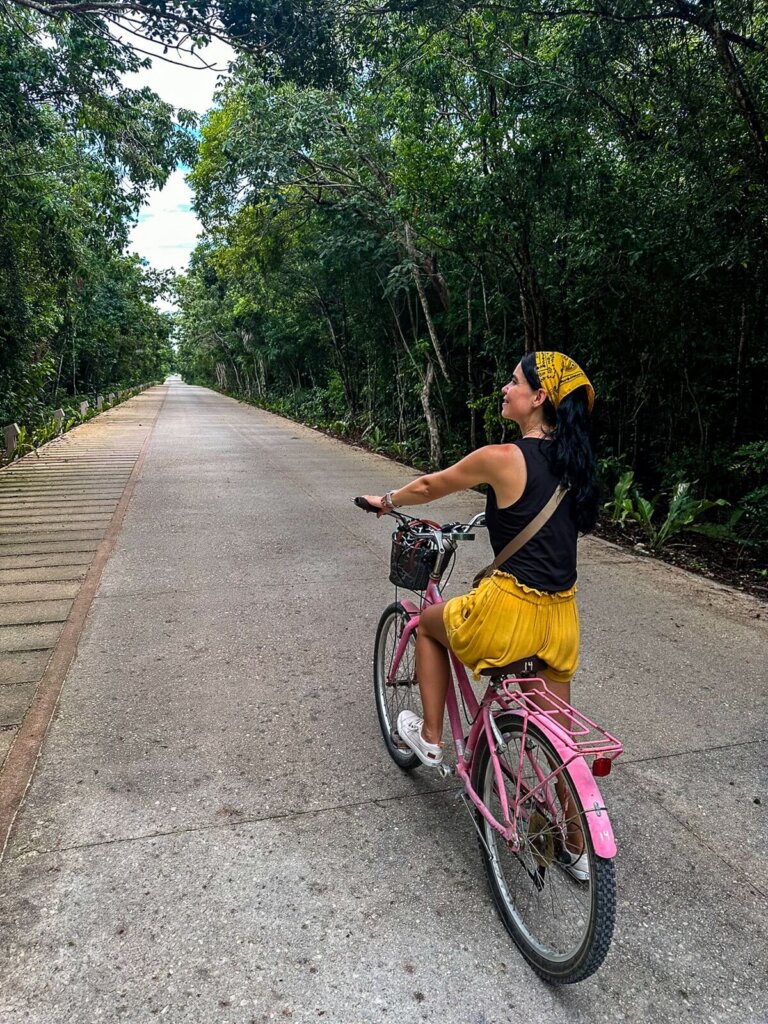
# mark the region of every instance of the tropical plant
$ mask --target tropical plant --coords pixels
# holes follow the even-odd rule
[[[36,447],[34,438],[26,426],[20,426],[15,446],[10,455],[10,460],[18,459],[33,451],[39,456]]]
[[[56,419],[51,419],[35,430],[33,434],[33,440],[36,447],[39,447],[58,436],[60,429],[60,422]]]
[[[710,508],[726,506],[728,503],[723,499],[712,500],[695,498],[691,492],[691,484],[683,481],[674,488],[664,519],[657,523],[655,514],[659,501],[658,494],[650,502],[635,491],[630,515],[641,527],[646,537],[650,551],[657,553],[665,547],[672,536],[690,527],[698,517]]]
[[[635,506],[633,500],[632,493],[634,474],[632,470],[628,470],[621,475],[615,486],[612,499],[603,506],[608,514],[611,522],[616,523],[623,526],[627,518],[633,516]]]

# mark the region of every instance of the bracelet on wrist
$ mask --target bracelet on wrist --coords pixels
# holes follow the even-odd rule
[[[392,510],[396,508],[396,505],[393,499],[394,490],[389,490],[383,497],[383,502],[386,507]]]

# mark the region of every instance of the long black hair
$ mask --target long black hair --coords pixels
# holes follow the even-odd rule
[[[579,387],[563,398],[556,410],[548,397],[542,407],[545,426],[552,440],[545,448],[554,474],[569,488],[574,499],[575,516],[578,529],[581,533],[588,533],[594,528],[597,518],[599,497],[596,479],[595,463],[592,445],[587,395],[585,387]],[[521,361],[521,368],[530,387],[535,391],[542,387],[536,366],[535,353],[528,353]]]

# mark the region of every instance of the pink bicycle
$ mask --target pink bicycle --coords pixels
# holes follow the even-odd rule
[[[453,768],[444,761],[436,770],[457,775],[465,787],[462,796],[476,829],[485,870],[500,917],[526,960],[546,981],[573,984],[597,971],[609,950],[615,915],[614,834],[595,777],[604,777],[623,748],[617,739],[551,692],[536,672],[542,670],[541,660],[531,657],[486,673],[490,683],[478,702],[463,664],[449,654],[465,714],[462,719],[455,685],[448,689],[447,710],[456,754]],[[398,766],[408,772],[422,763],[397,735],[396,722],[403,708],[423,717],[415,669],[415,641],[420,609],[443,601],[439,583],[454,559],[458,542],[474,539],[473,528],[484,525],[483,514],[466,523],[438,524],[392,512],[399,525],[393,536],[390,581],[421,594],[419,607],[410,599],[396,600],[385,609],[378,624],[374,648],[374,685],[377,713],[387,751]],[[573,875],[574,847],[587,853],[589,869],[582,881]],[[378,511],[359,497],[354,502],[367,511]]]

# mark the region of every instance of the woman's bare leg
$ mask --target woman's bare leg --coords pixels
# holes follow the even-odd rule
[[[447,691],[450,681],[450,665],[448,653],[448,640],[443,621],[443,605],[435,605],[426,609],[421,613],[416,640],[416,670],[424,713],[423,738],[429,743],[438,743],[442,741],[443,723]]]
[[[558,682],[552,679],[546,672],[542,672],[541,676],[546,683],[548,689],[557,697],[570,705],[570,680],[566,682]],[[551,717],[567,731],[571,729],[571,723],[567,716],[563,713],[558,713]],[[527,686],[522,680],[524,692],[541,687],[535,681],[531,681],[531,685]],[[548,701],[535,701],[546,710],[551,710],[552,706]],[[536,700],[535,695],[532,699]]]
[[[584,840],[575,809],[571,809],[567,788],[561,779],[556,784],[556,790],[565,816],[568,836],[567,845],[573,853],[580,853],[584,848]],[[570,680],[564,683],[553,680],[545,673],[541,673],[549,690],[557,697],[570,705]],[[556,722],[567,731],[572,727],[568,716],[563,713],[557,713],[553,717]],[[537,700],[534,694],[532,699],[545,709],[551,709],[551,704],[544,700]],[[537,684],[533,680],[527,687],[524,681],[522,689],[527,692],[537,688]]]

